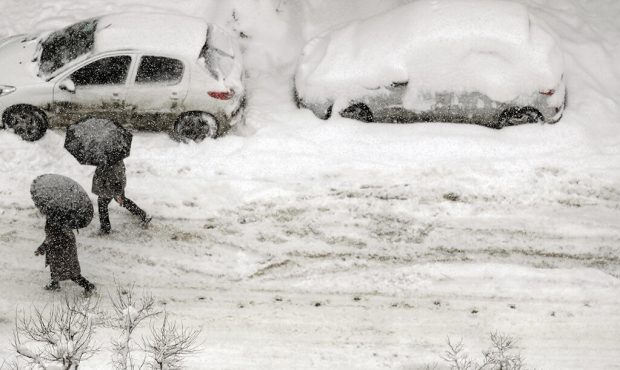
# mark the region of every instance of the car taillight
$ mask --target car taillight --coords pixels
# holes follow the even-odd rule
[[[550,96],[554,95],[556,91],[554,90],[556,89],[549,89],[551,90],[541,91],[539,92],[541,95]]]
[[[234,92],[232,91],[222,91],[224,92],[216,91],[210,91],[209,90],[208,95],[216,99],[221,100],[227,100],[231,99],[234,95]]]

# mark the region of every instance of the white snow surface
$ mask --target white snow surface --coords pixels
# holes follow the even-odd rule
[[[519,3],[500,0],[475,0],[471,1],[453,0],[420,0],[364,20],[354,22],[332,32],[328,32],[311,41],[303,52],[296,78],[296,85],[300,96],[310,101],[343,100],[369,95],[370,91],[397,82],[409,81],[408,90],[404,98],[405,107],[413,109],[422,94],[448,91],[457,93],[477,91],[496,101],[506,102],[553,89],[560,91],[560,83],[563,72],[563,56],[552,35],[534,18],[529,16],[527,8]]]
[[[296,61],[306,41],[342,23],[363,19],[408,3],[404,0],[225,1],[119,0],[1,0],[0,37],[61,27],[90,16],[131,11],[168,12],[196,16],[242,34],[248,89],[247,123],[225,137],[191,145],[176,144],[165,134],[135,133],[131,156],[126,161],[128,176],[127,195],[154,216],[149,230],[140,229],[137,220],[115,204],[110,206],[113,234],[99,237],[97,220],[76,235],[83,275],[97,284],[103,299],[116,280],[152,292],[167,311],[186,325],[203,327],[201,352],[185,362],[190,369],[417,369],[439,360],[446,347],[446,338],[463,339],[473,357],[487,346],[488,332],[501,331],[520,338],[518,346],[529,367],[540,369],[617,369],[620,356],[620,223],[620,22],[620,2],[613,0],[519,0],[555,34],[565,58],[565,76],[569,98],[564,117],[558,124],[521,126],[497,131],[476,126],[455,124],[367,125],[337,117],[321,122],[308,111],[296,109],[291,94]],[[10,342],[17,307],[48,303],[55,295],[42,289],[49,276],[42,259],[32,254],[43,239],[44,220],[33,205],[28,189],[32,180],[42,173],[63,173],[89,189],[94,168],[81,166],[63,149],[64,131],[52,130],[38,143],[23,142],[10,132],[0,131],[0,248],[3,277],[0,281],[0,358],[13,358]],[[110,369],[109,330],[101,329],[96,338],[103,351],[80,365],[85,369]],[[62,289],[76,294],[81,290],[68,281]]]
[[[186,57],[190,60],[197,60],[201,49],[206,40],[207,30],[207,25],[204,21],[186,16],[182,17],[165,13],[149,13],[129,12],[127,13],[109,15],[101,18],[97,28],[95,43],[95,52],[105,52],[111,50],[145,50],[173,55],[181,55]]]

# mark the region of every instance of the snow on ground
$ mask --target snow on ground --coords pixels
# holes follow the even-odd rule
[[[335,117],[328,121],[317,120],[309,111],[297,111],[291,98],[291,84],[297,56],[305,41],[333,25],[384,11],[407,1],[210,1],[32,0],[1,0],[0,36],[57,27],[97,14],[124,11],[166,11],[200,16],[248,36],[243,40],[248,71],[248,123],[226,137],[196,145],[180,145],[163,134],[137,134],[129,160],[127,195],[155,216],[150,230],[144,230],[120,207],[111,205],[112,235],[97,236],[97,220],[77,236],[83,273],[97,284],[103,296],[115,279],[149,290],[181,320],[203,328],[203,352],[186,363],[192,369],[303,368],[387,368],[414,369],[439,360],[447,337],[462,338],[474,354],[487,346],[488,333],[498,330],[520,338],[519,348],[530,366],[540,369],[620,369],[620,252],[620,69],[620,3],[613,0],[535,0],[523,2],[553,29],[565,54],[568,103],[564,118],[555,126],[520,126],[497,131],[475,126],[450,124],[367,125]],[[52,130],[38,143],[24,143],[8,132],[0,132],[0,247],[3,278],[0,284],[0,357],[11,357],[10,341],[16,307],[49,300],[52,295],[41,289],[49,277],[41,259],[31,255],[43,238],[43,220],[30,200],[29,183],[42,172],[69,175],[89,189],[94,168],[80,166],[62,147],[65,133]],[[83,364],[84,369],[111,368],[105,352]],[[108,339],[104,331],[97,338],[106,351]],[[67,283],[65,290],[79,291]]]

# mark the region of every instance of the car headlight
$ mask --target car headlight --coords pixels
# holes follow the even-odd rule
[[[2,96],[7,95],[16,91],[16,88],[12,86],[2,85],[0,85],[0,96]]]

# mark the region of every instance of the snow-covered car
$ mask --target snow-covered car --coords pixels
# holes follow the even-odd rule
[[[244,102],[243,69],[240,49],[235,39],[221,28],[198,19],[179,15],[148,13],[125,13],[108,15],[82,21],[54,32],[31,36],[18,35],[0,41],[0,115],[3,127],[12,129],[25,140],[34,141],[42,137],[49,126],[63,127],[85,117],[102,117],[114,119],[128,128],[143,130],[166,130],[179,139],[199,141],[205,138],[218,136],[242,119]]]
[[[560,119],[564,110],[566,91],[563,75],[563,55],[547,27],[530,14],[524,5],[502,0],[440,1],[420,0],[367,19],[354,22],[320,35],[310,41],[303,50],[295,76],[295,95],[298,106],[308,108],[319,118],[328,119],[334,110],[342,116],[368,122],[409,122],[432,121],[474,123],[496,128],[523,123],[545,122],[554,123]]]

